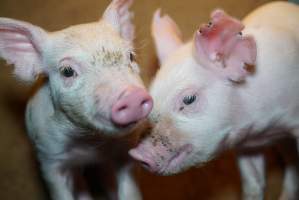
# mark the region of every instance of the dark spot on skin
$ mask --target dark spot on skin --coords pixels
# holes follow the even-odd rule
[[[158,140],[159,139],[154,139],[153,142],[153,146],[157,146]]]
[[[119,51],[108,51],[104,53],[103,59],[103,63],[108,66],[114,66],[119,63],[120,63],[123,57],[122,53]]]
[[[254,65],[249,65],[251,64],[244,63],[244,69],[250,73],[254,73],[255,69]]]
[[[166,136],[161,135],[160,134],[159,139],[163,145],[164,144],[165,146],[170,145],[171,145],[169,138]]]
[[[166,148],[172,145],[171,144],[171,143],[168,137],[167,136],[159,135],[151,135],[150,137],[152,141],[153,146],[157,146],[158,144],[159,143]]]
[[[158,123],[160,118],[160,114],[153,114],[155,115],[151,118],[152,122],[152,123],[157,124]]]
[[[120,64],[118,63],[121,63],[123,59],[123,55],[121,51],[109,51],[102,47],[102,48],[96,51],[95,52],[92,56],[92,58],[91,65],[96,66],[94,65],[100,64],[104,66],[108,66],[108,67],[112,66],[116,66]]]
[[[179,108],[180,111],[184,110],[184,107],[183,106]]]

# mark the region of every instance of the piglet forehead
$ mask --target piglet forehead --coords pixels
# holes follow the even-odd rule
[[[104,22],[93,23],[74,26],[68,28],[63,31],[55,32],[52,34],[53,42],[52,48],[56,50],[51,53],[51,58],[56,57],[60,58],[60,60],[65,57],[69,57],[76,58],[82,62],[90,62],[92,66],[97,65],[109,65],[119,64],[128,60],[129,54],[133,49],[132,45],[119,36],[112,27],[103,21]]]
[[[96,46],[100,44],[113,47],[113,46],[118,47],[128,43],[122,38],[120,36],[111,26],[104,21],[100,21],[100,22],[84,24],[73,26],[70,27],[62,31],[56,32],[60,38],[60,33],[62,33],[62,36],[65,43],[76,43],[79,45],[83,45]]]

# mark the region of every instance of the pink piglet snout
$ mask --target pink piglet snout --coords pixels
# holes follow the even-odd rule
[[[119,126],[127,126],[140,120],[146,118],[151,111],[153,106],[153,101],[151,97],[144,88],[134,87],[131,86],[126,89],[121,95],[117,101],[116,101],[112,107],[111,116],[112,122]]]

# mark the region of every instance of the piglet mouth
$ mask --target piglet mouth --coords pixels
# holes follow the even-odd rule
[[[114,129],[123,130],[121,131],[129,130],[133,129],[138,123],[140,121],[133,121],[129,123],[121,125],[113,123],[111,119],[111,118],[105,116],[99,113],[95,114],[95,115],[94,119],[96,123],[99,123],[107,127],[112,127]]]
[[[157,172],[159,174],[167,174],[178,168],[180,167],[178,166],[182,166],[182,164],[188,155],[192,152],[193,148],[191,144],[188,144],[184,145],[172,156],[170,158]]]
[[[135,127],[138,123],[138,121],[134,121],[127,124],[123,125],[114,124],[113,122],[114,126],[120,129],[131,129]]]

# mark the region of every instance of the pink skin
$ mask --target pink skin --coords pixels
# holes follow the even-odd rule
[[[129,9],[134,0],[112,0],[100,20],[90,23],[72,26],[60,31],[50,32],[28,23],[8,18],[0,18],[0,57],[14,66],[14,75],[24,81],[33,82],[40,76],[47,78],[29,101],[26,111],[26,124],[29,136],[36,149],[43,176],[48,184],[51,197],[56,200],[80,200],[93,199],[88,193],[88,189],[84,187],[85,181],[81,173],[74,173],[78,168],[83,169],[92,164],[109,166],[111,174],[115,174],[118,199],[141,200],[140,194],[130,174],[130,167],[127,152],[129,141],[134,141],[134,137],[129,139],[111,136],[123,136],[132,132],[133,125],[148,115],[153,105],[152,99],[145,90],[140,75],[139,67],[133,56],[134,26],[132,22],[132,13]]]
[[[238,163],[240,168],[244,199],[264,199],[265,179],[265,165],[262,152],[258,152],[258,147],[271,143],[280,138],[293,136],[298,146],[299,128],[299,94],[298,89],[299,81],[298,77],[299,50],[298,46],[299,36],[299,6],[285,2],[274,2],[261,7],[254,11],[243,20],[244,25],[239,21],[218,10],[213,12],[211,22],[202,26],[195,34],[193,40],[174,49],[182,40],[169,17],[162,17],[155,15],[153,22],[153,34],[159,58],[162,65],[151,85],[150,92],[155,103],[149,118],[153,127],[149,136],[144,138],[136,148],[130,151],[130,155],[143,163],[152,171],[168,175],[173,174],[197,165],[201,165],[212,159],[225,150],[233,148],[239,152]],[[298,199],[298,161],[290,159],[286,155],[286,169],[281,199]],[[172,142],[169,148],[164,146],[151,139],[152,135],[163,141],[165,136]],[[186,92],[190,85],[198,87],[182,96],[182,91]],[[196,95],[197,101],[185,99],[186,95]],[[191,144],[192,148],[190,152],[184,150],[184,144]],[[168,153],[167,149],[175,150],[176,154]],[[245,152],[249,149],[255,151]]]
[[[121,126],[127,126],[140,120],[146,117],[150,112],[153,106],[153,102],[151,97],[144,89],[133,86],[130,87],[128,87],[124,92],[123,91],[119,98],[116,102],[112,107],[111,115],[111,119],[116,125]]]
[[[129,151],[129,155],[140,162],[145,168],[154,173],[163,174],[168,173],[166,172],[170,170],[168,169],[173,169],[178,166],[181,162],[183,162],[193,149],[192,145],[190,144],[183,145],[183,146],[177,149],[170,149],[166,147],[164,147],[164,145],[153,146],[148,140],[140,144],[135,148]],[[157,154],[161,158],[157,159]]]
[[[184,116],[183,121],[187,121],[185,118],[199,115],[201,113],[206,113],[207,105],[205,94],[205,90],[208,90],[208,86],[204,87],[202,83],[193,82],[190,86],[184,87],[183,92],[176,91],[176,97],[170,98],[174,101],[161,105],[171,105],[176,101],[176,105],[171,107],[172,111],[164,108],[154,108],[153,112],[157,113],[160,118],[168,118],[173,122],[165,126],[159,124],[164,124],[159,117],[149,117],[155,118],[153,135],[157,138],[162,139],[161,146],[160,142],[156,145],[154,140],[149,137],[145,138],[136,148],[130,151],[130,155],[135,159],[139,161],[151,171],[163,174],[175,173],[181,170],[192,153],[193,145],[187,141],[181,142],[179,138],[186,138],[183,133],[177,130],[177,125],[171,117],[173,113]],[[223,81],[228,81],[239,82],[244,80],[251,72],[247,65],[254,65],[256,62],[256,54],[257,54],[255,41],[252,36],[248,35],[243,36],[240,32],[244,29],[244,25],[238,20],[231,17],[221,10],[217,10],[212,13],[210,23],[201,25],[195,35],[194,44],[196,62],[202,67],[212,72],[218,78]],[[175,24],[169,17],[160,17],[160,11],[157,11],[154,17],[153,29],[156,40],[156,44],[163,53],[158,51],[160,61],[163,65],[168,56],[173,53],[173,49],[167,49],[170,38],[172,38],[172,44],[177,44],[178,49],[182,43],[179,39],[179,33]],[[184,97],[196,96],[195,101],[189,104],[183,104]],[[161,109],[167,110],[167,116],[163,116]],[[170,142],[170,145],[163,145],[165,139]],[[156,98],[157,104],[161,104],[160,99]],[[159,43],[164,41],[167,45],[160,45]],[[183,71],[182,76],[189,77],[187,75]],[[165,24],[170,27],[165,31]],[[165,73],[162,66],[161,71]],[[160,81],[158,77],[156,82]],[[186,83],[180,82],[181,85]],[[160,84],[164,84],[163,80]],[[202,124],[210,124],[208,122]],[[176,136],[181,134],[181,137]]]

